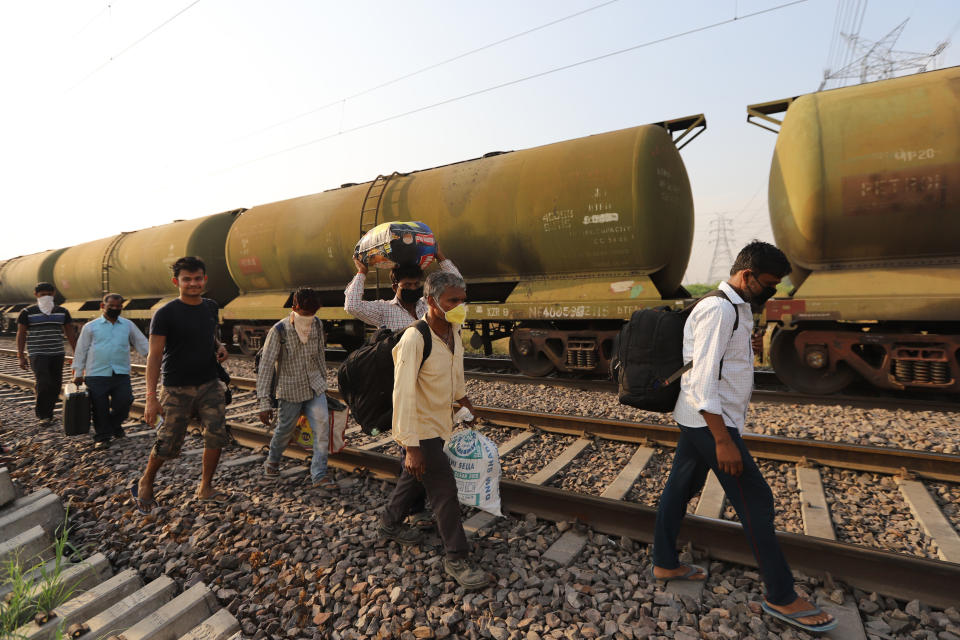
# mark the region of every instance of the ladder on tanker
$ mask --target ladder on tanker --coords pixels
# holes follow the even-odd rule
[[[398,171],[388,175],[379,174],[371,183],[365,195],[361,209],[360,222],[360,238],[378,224],[380,207],[387,185],[393,177],[401,175]],[[380,270],[376,268],[376,297],[380,299]]]
[[[109,274],[112,262],[118,247],[123,238],[131,232],[122,232],[114,237],[104,252],[101,263],[101,291],[104,296],[110,292],[110,279]]]

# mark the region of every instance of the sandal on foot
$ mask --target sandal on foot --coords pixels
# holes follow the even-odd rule
[[[203,503],[208,503],[225,504],[231,501],[232,496],[224,492],[217,490],[215,490],[211,495],[205,498],[201,498],[199,494],[195,494],[196,500]]]
[[[679,580],[697,582],[705,582],[708,576],[707,571],[701,566],[694,564],[682,564],[681,566],[686,568],[686,572],[674,576],[664,577],[660,577],[655,575],[653,568],[651,570],[651,574],[656,580],[665,581]],[[703,574],[703,578],[696,577]]]
[[[139,482],[135,481],[130,488],[130,494],[139,513],[143,515],[149,515],[153,509],[159,506],[155,499],[141,500],[138,495],[139,487]]]
[[[799,618],[811,617],[821,615],[825,613],[818,605],[812,609],[789,614],[778,611],[771,606],[765,601],[761,601],[761,608],[767,613],[789,624],[806,631],[815,632],[820,632],[832,630],[838,625],[838,620],[834,618],[827,622],[817,625],[811,625],[799,621]]]

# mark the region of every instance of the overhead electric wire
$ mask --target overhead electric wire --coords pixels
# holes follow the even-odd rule
[[[620,1],[621,0],[607,0],[598,4],[568,15],[517,33],[426,66],[350,95],[308,110],[234,139],[233,142],[240,141],[338,105],[415,76],[469,56],[566,21]]]
[[[518,78],[480,89],[385,117],[304,142],[227,167],[213,173],[218,174],[319,143],[346,134],[466,99],[525,82],[536,79],[619,55],[709,30],[804,3],[809,0],[792,0],[776,6],[720,21],[635,45]]]
[[[202,0],[195,0],[175,14],[112,56],[106,61],[85,76],[79,81],[70,87],[67,92],[71,91],[80,85],[100,71],[112,62],[132,49],[199,3]]]

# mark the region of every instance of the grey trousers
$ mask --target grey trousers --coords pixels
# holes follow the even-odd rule
[[[420,448],[425,460],[426,469],[420,482],[404,467],[382,516],[385,525],[394,526],[403,521],[410,511],[411,506],[421,499],[424,492],[429,500],[436,518],[438,532],[443,542],[446,554],[451,559],[463,559],[468,555],[469,549],[462,523],[455,479],[447,457],[443,450],[444,442],[440,437],[420,441]]]

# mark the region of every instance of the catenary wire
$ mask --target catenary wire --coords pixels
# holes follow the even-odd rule
[[[481,46],[429,65],[336,100],[326,103],[234,139],[232,143],[244,140],[335,106],[344,104],[348,100],[352,100],[423,73],[491,48],[522,37],[607,6],[621,0],[606,0],[606,1],[579,11]]]
[[[194,0],[194,1],[130,44],[104,62],[85,76],[79,81],[66,90],[67,93],[78,87],[100,71],[112,62],[132,49],[157,32],[196,5],[202,0]]]
[[[809,0],[791,0],[791,1],[761,10],[687,30],[589,58],[511,80],[388,116],[278,150],[230,166],[209,175],[215,175],[226,172],[273,157],[284,154],[350,133],[466,99],[525,82],[658,44],[714,29],[735,22],[741,21],[804,3]]]

